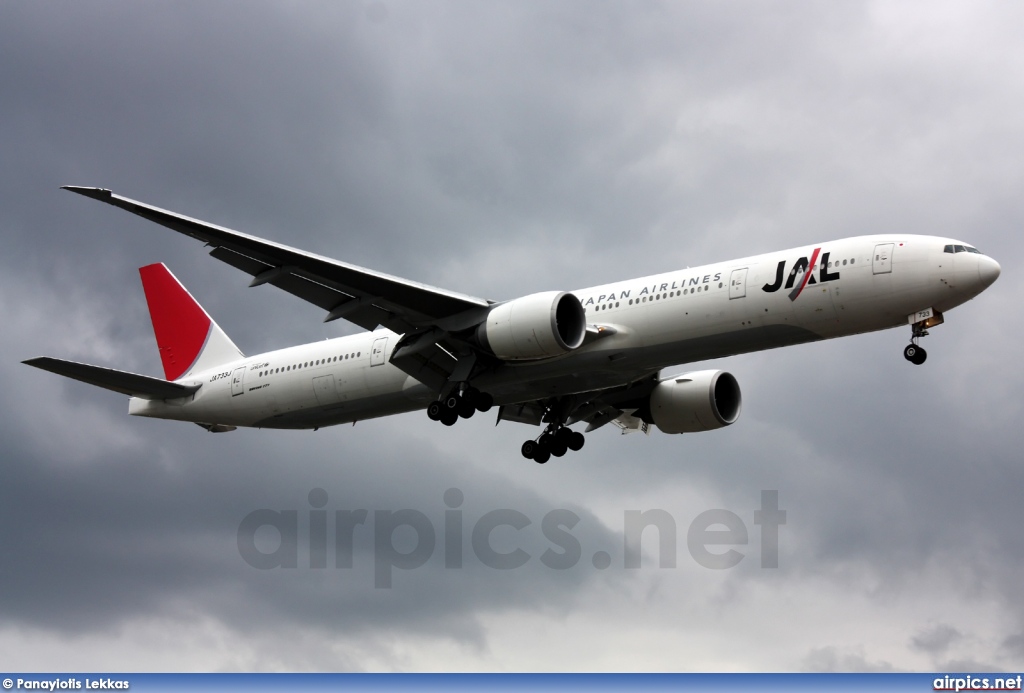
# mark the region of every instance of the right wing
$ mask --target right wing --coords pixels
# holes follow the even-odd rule
[[[28,365],[96,386],[124,394],[144,399],[156,400],[180,398],[190,395],[199,389],[200,385],[187,386],[147,376],[49,357],[36,357],[22,362]]]

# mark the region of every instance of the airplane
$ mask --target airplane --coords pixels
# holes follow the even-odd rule
[[[312,429],[425,409],[429,418],[448,426],[497,405],[497,419],[544,427],[539,435],[522,443],[521,455],[540,464],[582,448],[586,437],[571,426],[583,422],[587,433],[612,422],[625,432],[658,430],[671,434],[709,431],[736,423],[743,403],[737,378],[726,371],[711,369],[660,377],[666,367],[908,325],[911,335],[903,356],[917,366],[927,358],[918,341],[943,322],[946,312],[980,294],[1000,276],[1000,264],[971,245],[955,239],[898,233],[854,237],[571,291],[545,291],[497,303],[373,271],[170,212],[98,188],[65,186],[67,190],[112,205],[205,243],[213,257],[254,277],[249,286],[274,285],[326,311],[324,322],[345,319],[368,331],[246,357],[163,263],[142,267],[140,272],[166,379],[46,357],[28,359],[26,364],[129,396],[130,415],[193,422],[213,433],[245,428]]]

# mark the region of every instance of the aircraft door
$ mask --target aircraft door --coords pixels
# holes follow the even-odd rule
[[[734,269],[731,274],[729,286],[729,298],[733,299],[745,297],[745,289],[746,285],[748,268]]]
[[[877,244],[874,251],[872,264],[873,274],[880,274],[891,273],[892,269],[892,254],[894,247],[893,243]]]
[[[371,367],[376,366],[383,365],[385,361],[385,355],[388,337],[385,337],[374,340],[371,351]]]
[[[232,397],[240,395],[244,393],[244,379],[247,367],[243,366],[235,369],[232,374],[231,381],[231,391]]]
[[[321,406],[337,403],[339,400],[334,374],[323,375],[312,379],[315,397]]]

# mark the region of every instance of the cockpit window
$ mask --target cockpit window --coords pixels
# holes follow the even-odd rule
[[[981,254],[979,250],[971,246],[949,244],[944,246],[944,253],[957,253],[966,252],[978,254]]]

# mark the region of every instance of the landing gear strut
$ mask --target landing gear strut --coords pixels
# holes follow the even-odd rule
[[[470,419],[476,411],[487,412],[493,405],[493,398],[490,394],[482,392],[464,383],[443,398],[430,403],[427,408],[427,415],[432,420],[441,422],[447,426],[453,426],[460,418]]]

